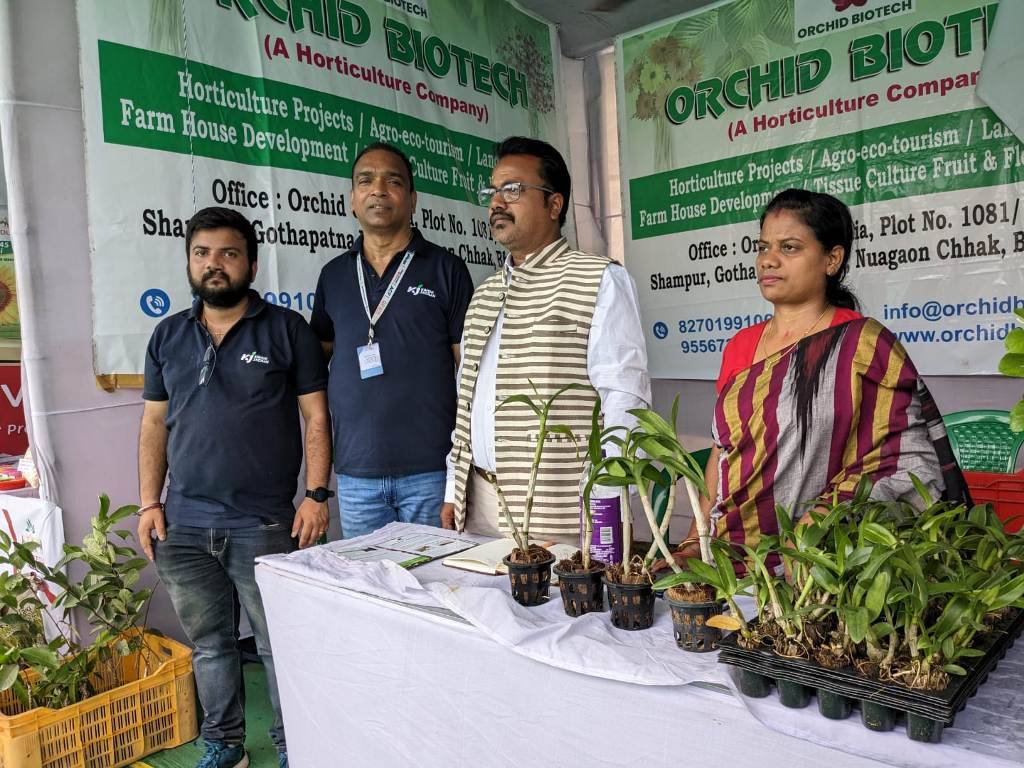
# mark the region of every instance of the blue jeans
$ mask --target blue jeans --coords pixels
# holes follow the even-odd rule
[[[178,618],[194,648],[192,661],[199,696],[204,712],[201,734],[208,741],[241,744],[245,741],[244,692],[237,630],[239,601],[244,607],[254,633],[257,649],[266,670],[269,697],[275,714],[275,720],[269,732],[272,741],[281,753],[287,748],[265,614],[254,574],[254,561],[259,556],[292,551],[294,545],[289,526],[278,524],[230,529],[209,529],[169,524],[165,541],[154,541],[156,572],[167,589]]]
[[[409,475],[366,478],[338,474],[338,500],[343,538],[352,538],[369,533],[391,522],[401,522],[440,526],[440,509],[444,501],[444,495],[446,474],[443,470]]]

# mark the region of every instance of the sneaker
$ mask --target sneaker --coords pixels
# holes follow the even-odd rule
[[[280,752],[279,755],[279,768],[288,768],[289,763],[288,762],[288,757],[286,752]]]
[[[206,752],[195,768],[249,768],[249,758],[243,746],[239,745],[230,746],[221,742],[208,741]]]

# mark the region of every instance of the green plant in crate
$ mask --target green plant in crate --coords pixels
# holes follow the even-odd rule
[[[141,633],[132,631],[144,622],[152,590],[137,588],[141,572],[148,562],[124,543],[132,534],[116,526],[138,510],[133,504],[111,511],[108,496],[100,496],[100,508],[80,546],[64,545],[64,557],[51,569],[37,558],[38,543],[20,542],[0,532],[0,566],[12,572],[0,578],[3,630],[0,634],[0,692],[11,688],[24,709],[42,706],[58,708],[79,702],[101,691],[97,690],[122,684],[119,659],[139,650],[146,652]],[[67,612],[79,608],[93,633],[87,643],[76,630]],[[74,563],[85,572],[81,580],[72,579],[63,570]],[[56,636],[47,642],[43,632],[44,616]],[[34,673],[31,677],[22,674],[30,669]]]

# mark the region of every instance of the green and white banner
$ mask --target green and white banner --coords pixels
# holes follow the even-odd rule
[[[428,238],[463,256],[478,279],[491,270],[498,253],[475,194],[490,178],[494,141],[515,134],[533,135],[564,147],[564,121],[559,114],[557,43],[551,26],[499,0],[78,0],[94,306],[95,373],[140,374],[147,340],[159,318],[190,305],[183,234],[192,211],[213,204],[241,209],[254,223],[261,243],[257,289],[270,301],[308,313],[320,267],[350,246],[360,230],[349,203],[351,165],[360,148],[380,139],[400,146],[412,159],[418,196],[414,220]]]
[[[760,211],[777,192],[793,186],[834,194],[851,206],[857,226],[849,279],[865,310],[897,333],[924,374],[995,374],[1014,308],[1024,305],[1024,147],[974,95],[983,57],[999,4],[972,0],[728,0],[697,13],[692,13],[621,38],[617,44],[622,174],[627,217],[627,266],[638,283],[653,377],[715,378],[724,344],[736,331],[771,315],[756,286],[754,263]]]

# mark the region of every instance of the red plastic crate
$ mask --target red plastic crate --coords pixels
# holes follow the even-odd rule
[[[1004,520],[1007,532],[1016,532],[1024,526],[1024,471],[1012,474],[971,471],[963,471],[972,499],[976,504],[991,503],[1000,519]]]

